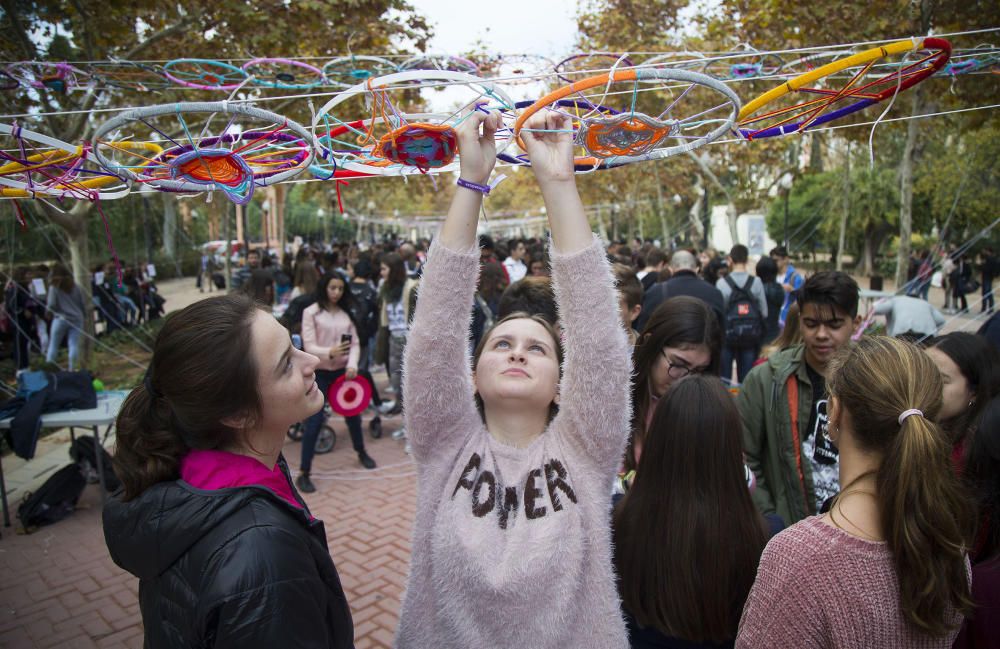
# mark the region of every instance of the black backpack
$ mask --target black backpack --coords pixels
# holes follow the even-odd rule
[[[98,483],[97,464],[97,459],[95,451],[95,440],[93,436],[83,435],[74,439],[69,450],[70,457],[79,467],[90,483]],[[99,451],[103,454],[101,458],[104,480],[104,485],[109,493],[115,493],[121,486],[121,482],[113,470],[112,457],[102,446]]]
[[[86,484],[86,480],[78,464],[69,464],[50,476],[35,492],[26,493],[17,513],[25,532],[29,533],[40,527],[54,523],[65,518],[73,512]]]
[[[749,275],[743,287],[737,286],[735,282],[730,276],[726,276],[725,281],[729,285],[731,292],[725,316],[725,334],[726,344],[730,346],[746,347],[759,344],[763,334],[763,319],[755,298],[749,291],[755,278]]]

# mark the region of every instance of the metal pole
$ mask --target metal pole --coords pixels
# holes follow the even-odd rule
[[[789,199],[790,189],[785,189],[784,206],[784,246],[787,252],[789,247],[788,228],[788,220],[789,216],[788,205]]]

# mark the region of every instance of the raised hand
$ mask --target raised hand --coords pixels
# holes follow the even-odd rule
[[[502,124],[500,112],[494,111],[487,114],[475,109],[457,128],[456,133],[459,150],[460,173],[463,180],[478,184],[484,184],[488,181],[496,162],[496,153],[495,134]]]
[[[570,118],[566,115],[552,111],[544,110],[531,116],[524,124],[521,134],[531,161],[531,167],[540,185],[552,182],[574,181],[573,147],[573,136]]]

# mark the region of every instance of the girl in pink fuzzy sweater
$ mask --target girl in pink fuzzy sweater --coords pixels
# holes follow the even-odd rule
[[[410,571],[396,642],[400,649],[532,648],[619,649],[629,646],[612,570],[610,539],[610,492],[624,449],[630,418],[630,360],[610,269],[600,243],[591,233],[575,184],[568,119],[554,113],[536,115],[526,126],[527,149],[547,208],[552,236],[552,272],[565,345],[543,320],[518,313],[500,321],[483,338],[472,359],[469,355],[470,312],[480,263],[475,234],[483,194],[459,184],[446,221],[429,254],[404,360],[405,423],[418,467],[418,498]],[[487,182],[495,162],[494,132],[500,125],[499,115],[472,114],[458,130],[462,181],[479,185]]]

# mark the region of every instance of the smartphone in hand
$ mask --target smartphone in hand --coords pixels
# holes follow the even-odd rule
[[[342,334],[341,339],[341,344],[345,343],[350,344],[352,341],[352,335],[350,334]]]

